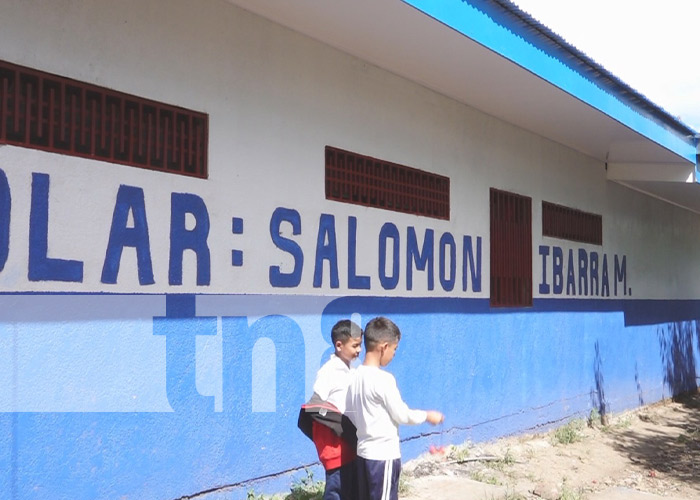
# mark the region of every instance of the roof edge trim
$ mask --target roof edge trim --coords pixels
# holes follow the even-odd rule
[[[608,71],[507,0],[443,0],[439,2],[432,0],[401,0],[424,14],[493,51],[612,118],[690,162],[696,164],[696,140],[691,129],[624,83]],[[504,10],[532,29],[532,39],[522,36],[504,22],[498,22],[486,12],[478,7],[478,3],[490,4]],[[565,51],[582,63],[591,74],[586,76],[570,67],[561,60],[536,46],[535,41],[546,41],[556,44],[559,50]],[[606,89],[602,80],[609,82]]]

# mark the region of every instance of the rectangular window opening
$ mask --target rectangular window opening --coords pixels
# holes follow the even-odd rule
[[[326,199],[353,204],[447,220],[450,218],[450,179],[444,176],[354,153],[329,146],[325,147],[325,185]]]
[[[602,245],[602,215],[595,214],[586,212],[572,208],[544,201],[542,203],[542,234],[545,236],[556,238],[597,245]]]
[[[153,101],[90,84],[0,61],[0,143],[166,172],[207,179],[208,115],[179,107]]]
[[[531,198],[516,194],[491,188],[490,195],[490,307],[532,307],[532,243]]]

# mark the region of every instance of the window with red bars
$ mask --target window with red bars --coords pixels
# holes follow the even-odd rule
[[[207,178],[208,115],[198,112],[141,98],[59,76],[0,61],[0,144],[8,144],[161,171],[203,178]]]
[[[602,245],[602,216],[597,214],[589,213],[564,206],[542,201],[542,231],[545,236],[598,245]]]
[[[450,220],[450,179],[444,176],[335,148],[327,145],[325,151],[325,181],[326,199],[441,219]]]
[[[532,247],[531,198],[516,194],[491,188],[490,195],[490,303],[491,307],[521,307],[532,306]]]

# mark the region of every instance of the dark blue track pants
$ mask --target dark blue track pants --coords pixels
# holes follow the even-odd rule
[[[356,468],[354,461],[338,468],[326,471],[326,483],[324,493],[323,500],[356,500],[357,496],[356,491],[357,491]]]
[[[401,459],[387,460],[377,460],[365,459],[358,456],[356,459],[357,471],[358,493],[358,500],[398,500],[398,494],[399,478],[401,470]]]

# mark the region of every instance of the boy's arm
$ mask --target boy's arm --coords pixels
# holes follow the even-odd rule
[[[407,404],[403,401],[393,376],[386,378],[386,383],[384,389],[384,403],[387,410],[393,420],[399,424],[410,424],[414,425],[424,423],[427,418],[428,414],[425,410],[410,409]]]
[[[328,398],[331,388],[329,381],[329,360],[318,370],[313,386],[313,392],[319,396],[321,400],[326,401]]]
[[[430,410],[426,412],[427,414],[427,419],[426,417],[427,422],[433,425],[441,424],[444,420],[444,416],[441,412],[434,410]]]

